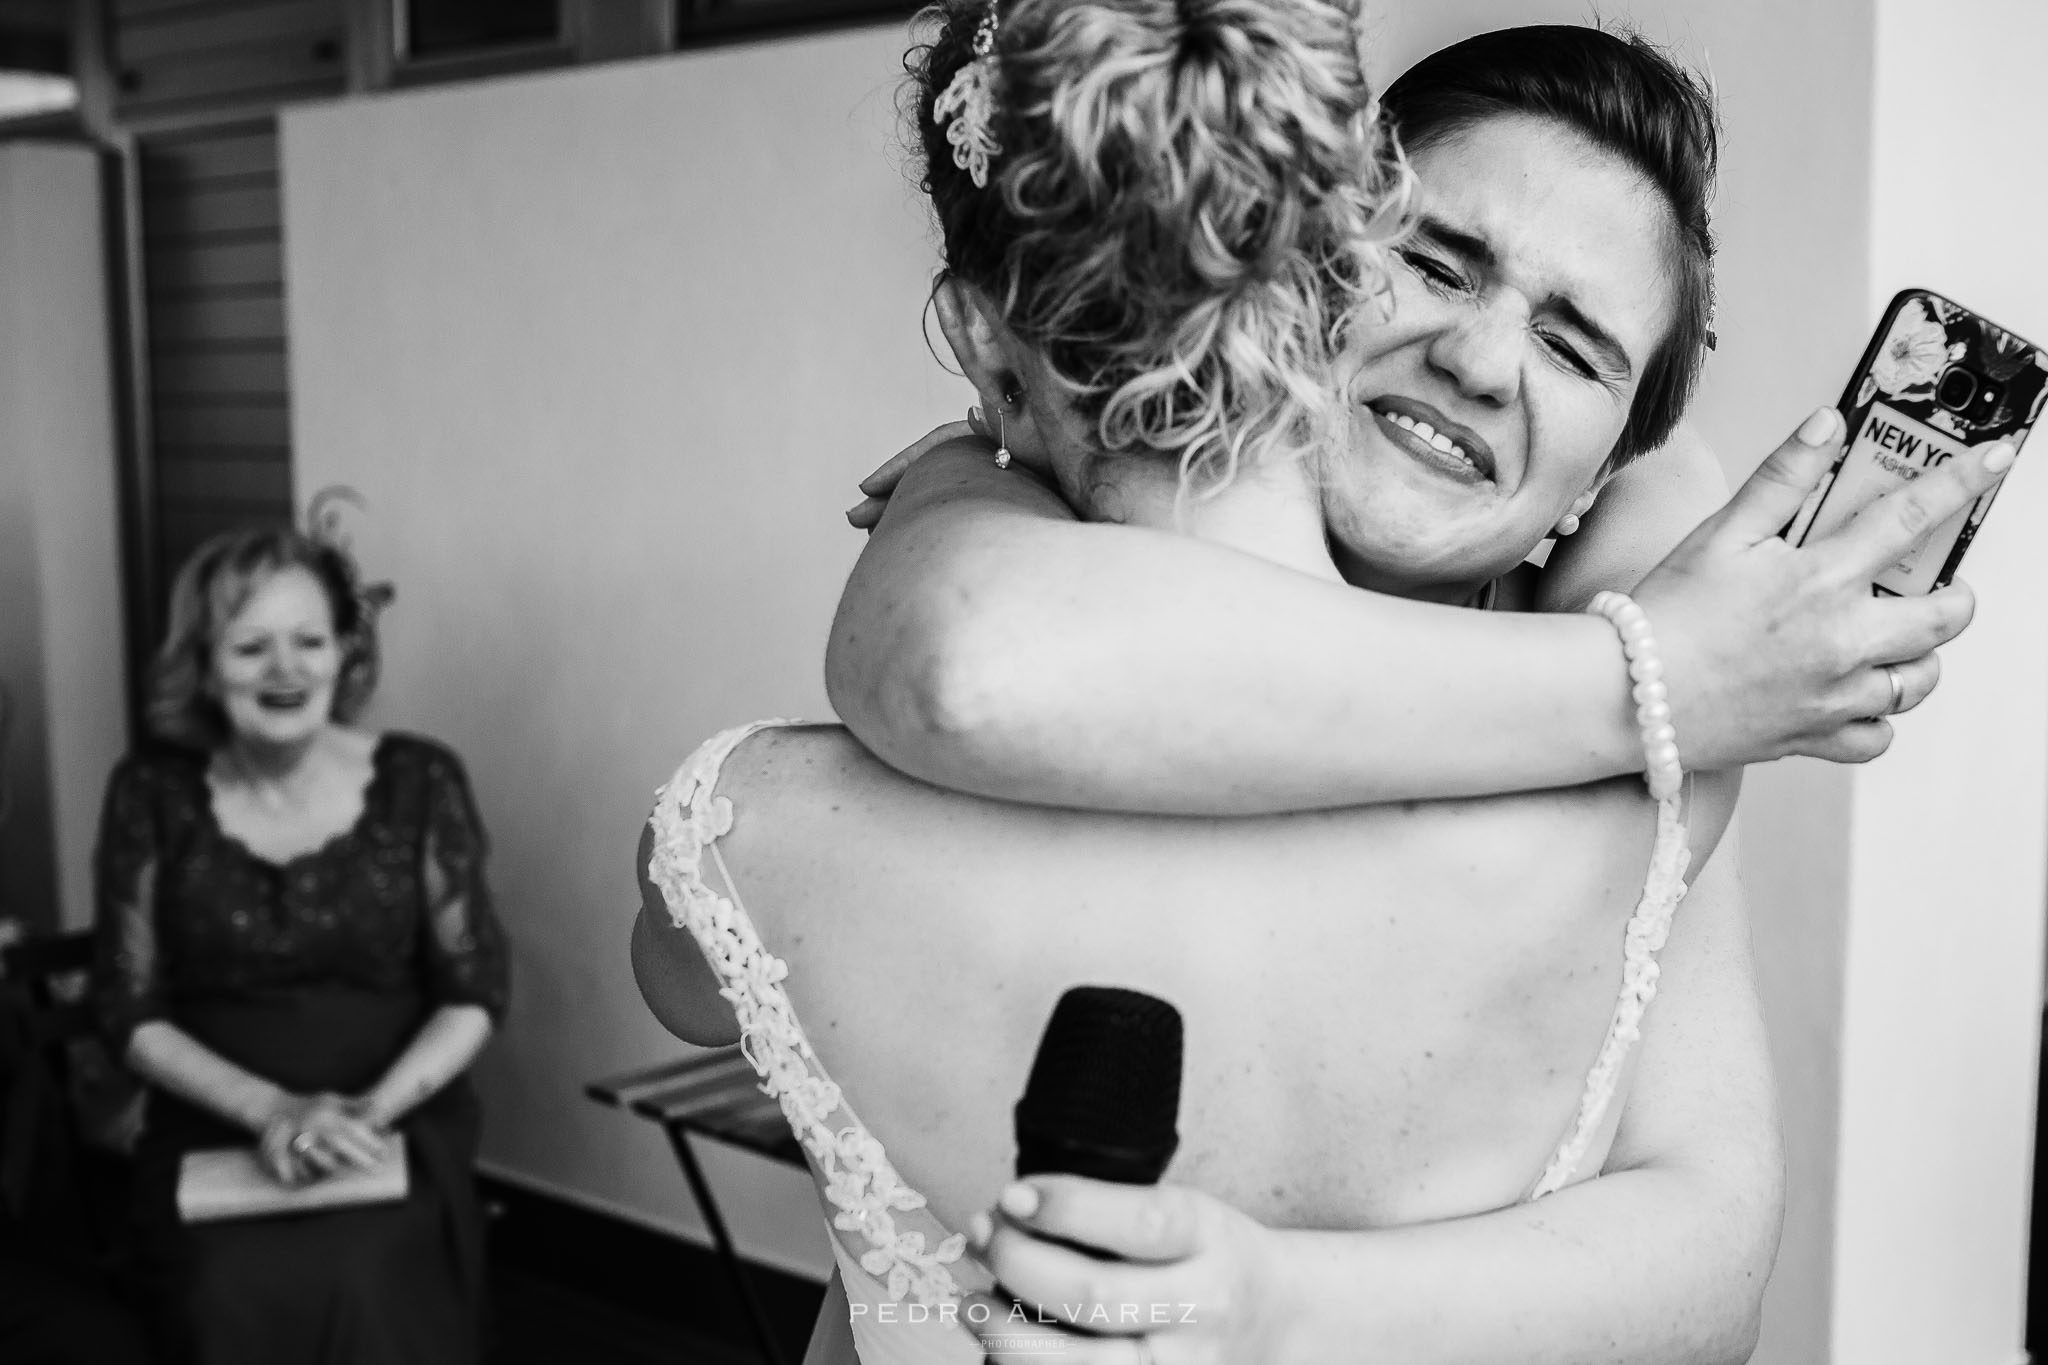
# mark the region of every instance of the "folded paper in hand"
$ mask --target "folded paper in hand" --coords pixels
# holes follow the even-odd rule
[[[253,1147],[194,1150],[184,1155],[176,1194],[180,1218],[188,1223],[288,1214],[338,1207],[402,1201],[408,1193],[408,1172],[402,1134],[387,1137],[384,1158],[369,1170],[345,1166],[335,1173],[295,1187],[282,1184],[263,1167]]]

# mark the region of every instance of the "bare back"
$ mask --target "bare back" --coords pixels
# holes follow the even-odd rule
[[[1270,1224],[1307,1227],[1389,1226],[1501,1207],[1525,1196],[1571,1121],[1612,1014],[1621,977],[1622,939],[1652,845],[1653,807],[1634,780],[1528,796],[1233,820],[1102,816],[981,800],[934,789],[884,767],[836,726],[766,731],[746,741],[726,763],[717,786],[734,811],[719,857],[766,950],[788,963],[787,993],[818,1057],[909,1186],[924,1192],[942,1223],[958,1228],[1010,1175],[1011,1112],[1053,1001],[1081,982],[1129,985],[1174,1001],[1188,1022],[1181,1148],[1167,1178],[1200,1187]],[[1611,1112],[1579,1174],[1596,1173],[1613,1129]]]

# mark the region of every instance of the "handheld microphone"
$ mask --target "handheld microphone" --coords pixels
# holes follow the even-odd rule
[[[1046,1025],[1023,1095],[1014,1109],[1017,1176],[1058,1172],[1125,1184],[1156,1184],[1178,1147],[1177,1120],[1183,1065],[1183,1028],[1180,1014],[1172,1004],[1142,992],[1116,987],[1080,986],[1063,993]]]

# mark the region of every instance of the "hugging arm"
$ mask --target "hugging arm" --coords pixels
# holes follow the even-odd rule
[[[1577,534],[1557,539],[1538,579],[1535,606],[1540,611],[1579,611],[1601,590],[1633,591],[1643,578],[1699,525],[1729,501],[1727,478],[1708,443],[1688,424],[1680,424],[1665,445],[1626,466],[1607,479]]]
[[[952,789],[1056,805],[1178,813],[1237,814],[1332,806],[1414,796],[1486,793],[1608,776],[1630,769],[1639,754],[1612,631],[1594,618],[1490,617],[1356,591],[1193,538],[1140,527],[1081,524],[1055,493],[1018,470],[997,471],[977,446],[964,442],[930,452],[908,472],[854,571],[833,627],[826,674],[834,707],[856,736],[892,767]],[[1499,689],[1502,666],[1548,653],[1557,663],[1536,686]]]
[[[1062,1178],[1034,1178],[1038,1207],[1028,1216],[999,1219],[985,1256],[1002,1284],[1025,1303],[1081,1305],[1085,1321],[1145,1319],[1151,1304],[1196,1304],[1192,1322],[1147,1327],[1159,1362],[1398,1360],[1413,1365],[1739,1365],[1755,1347],[1763,1289],[1775,1256],[1783,1203],[1782,1163],[1775,1100],[1731,838],[1688,895],[1664,953],[1663,986],[1646,1019],[1636,1078],[1604,1173],[1536,1203],[1436,1224],[1361,1232],[1269,1231],[1215,1199],[1173,1185],[1147,1190]],[[1073,1365],[1120,1365],[1131,1358],[1126,1342],[1072,1339]],[[1104,1263],[1033,1234],[1103,1247],[1130,1263]]]
[[[1327,583],[1194,538],[1127,526],[1081,524],[1055,494],[1017,469],[997,470],[972,439],[940,445],[909,468],[855,568],[832,628],[827,689],[847,727],[886,763],[939,786],[996,797],[1094,809],[1229,815],[1540,789],[1634,772],[1641,758],[1617,644],[1605,624],[1589,617],[1475,612],[1394,598]],[[1989,482],[1978,468],[1915,482],[1862,519],[1863,531],[1794,551],[1774,537],[1840,447],[1839,420],[1814,442],[1789,439],[1731,501],[1671,552],[1636,592],[1657,628],[1687,764],[1713,769],[1800,753],[1853,762],[1882,751],[1890,729],[1859,720],[1888,709],[1891,686],[1878,665],[1920,659],[1968,622],[1967,588],[1919,599],[1871,600],[1868,579],[1951,501],[1957,508]],[[1705,453],[1696,440],[1643,460],[1615,479],[1615,504],[1562,554],[1545,602],[1568,608],[1605,586],[1632,586],[1702,507]],[[1931,658],[1908,678],[1908,706],[1934,686]],[[1679,481],[1663,478],[1669,460],[1689,472]]]

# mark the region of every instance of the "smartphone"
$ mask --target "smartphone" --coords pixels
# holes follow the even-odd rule
[[[1945,297],[1925,289],[1906,289],[1892,299],[1839,403],[1850,436],[1842,454],[1782,534],[1794,545],[1831,533],[1883,494],[1970,450],[2004,440],[2019,448],[2038,416],[2048,392],[2048,352]],[[1931,533],[1876,578],[1875,591],[1888,595],[1920,595],[1949,584],[1996,494],[1997,485]]]

